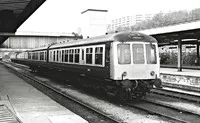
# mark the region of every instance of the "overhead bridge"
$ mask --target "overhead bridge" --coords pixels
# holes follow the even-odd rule
[[[0,46],[10,35],[14,35],[14,34],[19,27],[43,4],[46,0],[0,0]]]

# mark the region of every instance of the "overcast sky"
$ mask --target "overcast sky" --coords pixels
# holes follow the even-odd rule
[[[108,20],[111,20],[118,17],[137,14],[142,14],[144,13],[149,14],[162,12],[166,12],[182,10],[189,10],[197,8],[200,8],[200,1],[198,0],[46,0],[46,2],[30,17],[29,18],[17,31],[24,32],[70,32],[68,33],[75,31],[79,26],[81,19],[80,20],[81,14],[81,12],[87,9],[104,9],[108,10]]]

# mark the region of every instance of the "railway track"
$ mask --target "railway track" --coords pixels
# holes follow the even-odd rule
[[[174,106],[168,105],[164,103],[159,102],[154,100],[155,101],[145,99],[141,99],[138,103],[133,102],[135,103],[130,102],[124,103],[127,105],[134,108],[139,108],[137,109],[143,110],[152,114],[154,114],[171,119],[171,122],[190,123],[199,123],[200,119],[200,114],[198,114],[195,112],[193,112],[179,108]]]
[[[30,81],[34,82],[34,85],[37,84],[36,86],[43,86],[39,88],[43,88],[42,91],[45,87],[45,91],[48,90],[52,91],[57,94],[55,95],[60,95],[60,96],[72,101],[72,102],[77,104],[87,109],[91,112],[93,112],[93,115],[98,115],[95,117],[100,118],[99,116],[103,117],[104,118],[99,120],[102,121],[103,121],[111,123],[123,123],[123,122],[115,118],[114,118],[108,114],[105,113],[97,109],[90,106],[91,105],[86,104],[75,98],[71,96],[66,94],[67,93],[62,92],[55,88],[47,84],[42,81],[39,80],[32,76],[30,75],[32,74],[27,74],[27,72],[23,72],[23,70],[21,70],[18,68],[12,68],[10,63],[10,66],[9,63],[3,63],[8,65],[6,65],[6,66],[12,69],[17,75],[21,77],[27,81],[27,79]],[[12,64],[13,66],[23,68],[23,66],[17,65]]]
[[[128,106],[142,110],[151,114],[155,114],[160,116],[165,117],[168,119],[170,119],[171,122],[175,122],[192,123],[198,123],[199,120],[200,122],[200,116],[198,113],[190,111],[191,110],[185,110],[181,108],[176,107],[171,105],[166,105],[168,104],[164,103],[154,100],[144,99],[146,100],[141,100],[141,102],[137,103],[131,103],[129,102],[125,104],[128,105]],[[175,92],[172,93],[170,90],[166,90],[161,89],[163,90],[153,90],[152,93],[161,95],[168,95],[168,96],[173,97],[180,98],[180,95],[178,95],[174,96],[176,94],[174,94]],[[38,82],[42,85],[46,87],[51,89],[52,87],[43,83],[44,82]],[[54,88],[51,90],[59,91],[55,93],[59,93],[60,95],[67,96],[66,94],[62,95],[64,94],[58,90]],[[98,111],[98,110],[96,111],[100,113],[100,114],[109,118],[109,115],[104,113]],[[111,116],[111,119],[113,119],[112,122],[121,122],[114,119]],[[23,70],[23,66],[17,65],[17,66],[22,68]],[[95,108],[94,108],[90,110],[96,110]],[[167,94],[166,93],[166,91],[168,91],[169,93]],[[190,96],[193,97],[192,93]],[[183,93],[178,92],[181,94]],[[183,99],[182,96],[181,99]],[[90,108],[90,107],[91,106],[87,107]],[[169,95],[174,95],[172,96]],[[36,81],[38,81],[37,79]],[[169,94],[170,92],[171,94]],[[197,96],[196,98],[198,98]],[[80,102],[79,100],[78,102]],[[83,104],[84,106],[84,103]]]
[[[200,103],[200,93],[194,92],[182,91],[184,90],[176,89],[164,88],[162,89],[156,89],[150,90],[152,91],[150,92],[155,94],[167,96],[180,99],[193,102]]]

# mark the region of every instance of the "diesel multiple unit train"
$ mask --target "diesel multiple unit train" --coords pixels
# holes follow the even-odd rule
[[[28,51],[20,53],[14,58],[12,58],[12,61],[18,63],[26,65],[30,67],[34,71],[42,72],[43,71],[50,71],[52,70],[62,72],[63,75],[76,79],[78,84],[83,86],[99,88],[103,89],[107,94],[112,95],[117,97],[121,100],[127,100],[144,97],[148,91],[152,88],[161,86],[161,81],[159,78],[159,70],[160,66],[159,59],[159,54],[157,41],[153,37],[137,32],[117,32],[119,33],[109,34],[105,35],[91,38],[75,40],[69,41],[64,43],[54,44],[48,46],[32,49]]]

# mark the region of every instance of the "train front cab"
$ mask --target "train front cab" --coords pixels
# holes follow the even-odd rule
[[[121,85],[122,91],[119,97],[125,99],[134,97],[136,98],[140,98],[146,95],[146,91],[147,93],[153,86],[160,87],[161,83],[161,81],[159,78],[159,71],[160,67],[159,58],[159,53],[157,43],[157,42],[134,41],[129,41],[125,42],[116,41],[111,44],[111,54],[110,75],[111,79],[116,81],[116,84]]]

